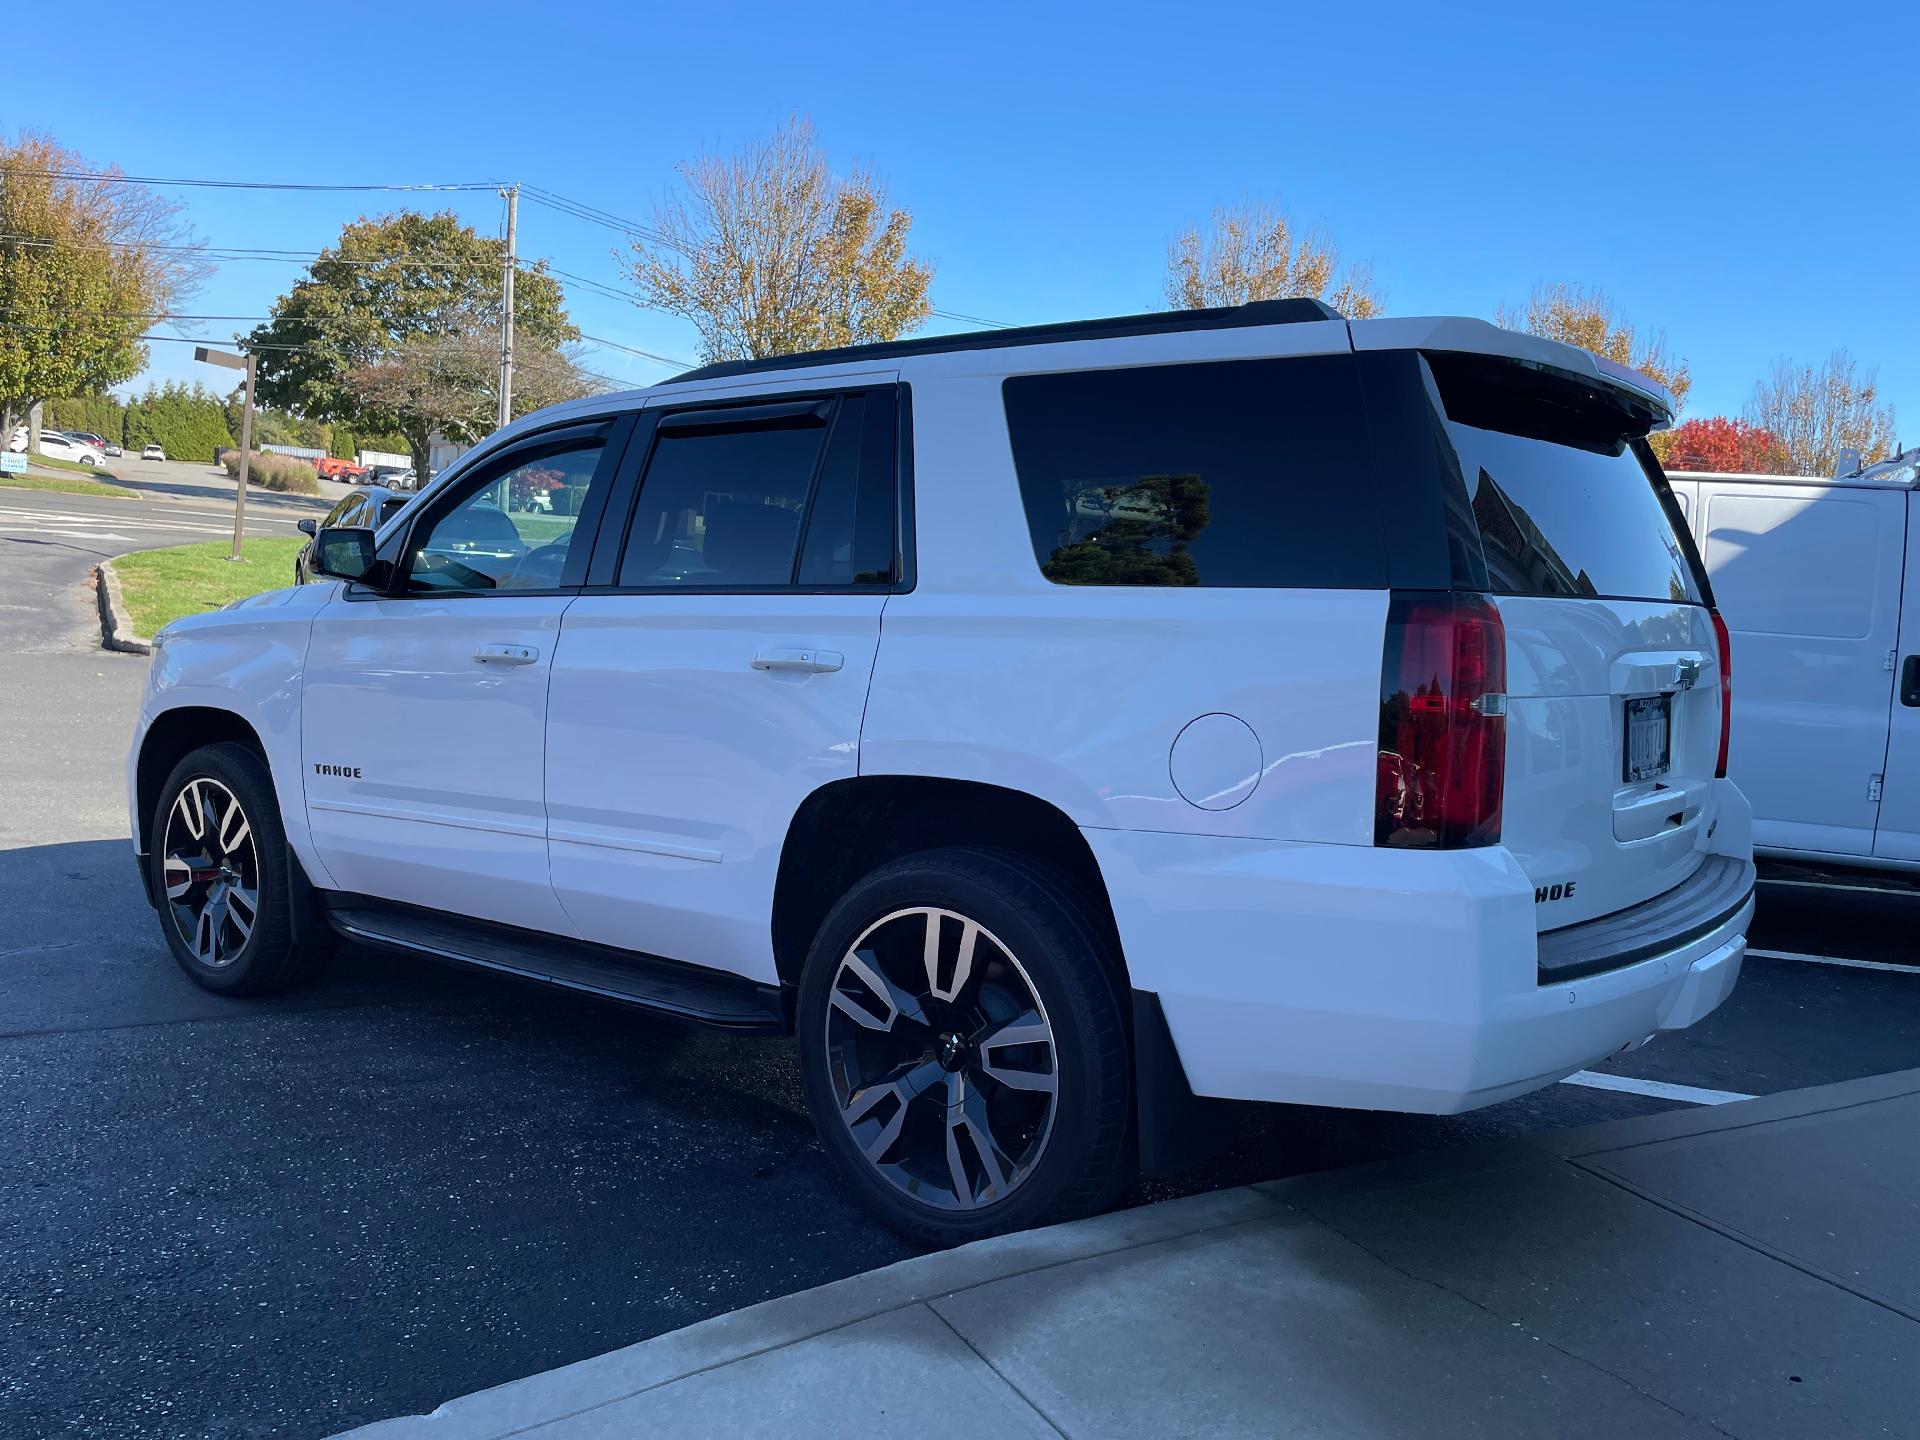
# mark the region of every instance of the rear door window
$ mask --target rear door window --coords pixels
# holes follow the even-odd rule
[[[1037,562],[1045,578],[1060,585],[1371,588],[1387,585],[1386,549],[1365,459],[1367,429],[1351,355],[1331,355],[1021,376],[1006,379],[1003,391],[1011,444]]]
[[[1434,357],[1432,364],[1454,453],[1485,559],[1486,587],[1496,594],[1688,602],[1701,602],[1694,563],[1680,533],[1685,521],[1663,495],[1665,485],[1602,397],[1540,371],[1486,358]]]

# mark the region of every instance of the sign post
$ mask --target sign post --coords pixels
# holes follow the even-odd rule
[[[249,471],[255,383],[255,357],[251,352],[244,356],[197,346],[194,353],[197,361],[244,371],[246,377],[239,465],[237,481],[234,523],[230,561],[241,561],[245,518],[245,505]]]

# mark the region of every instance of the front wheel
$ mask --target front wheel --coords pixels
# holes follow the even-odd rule
[[[799,1052],[807,1100],[823,1143],[859,1198],[889,1225],[914,1239],[944,1245],[1092,1213],[1111,1204],[1132,1175],[1129,1050],[1121,1006],[1117,959],[1072,885],[1042,867],[1002,851],[954,848],[904,857],[863,878],[828,914],[803,970],[798,999]]]
[[[289,855],[270,775],[259,755],[243,745],[227,742],[197,748],[178,763],[163,787],[152,825],[152,883],[166,940],[181,968],[202,987],[228,995],[257,994],[287,988],[308,977],[326,957],[327,948],[294,944],[291,914]]]

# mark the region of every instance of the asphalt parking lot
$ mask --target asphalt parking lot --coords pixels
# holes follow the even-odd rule
[[[4,1436],[320,1436],[600,1352],[743,1305],[904,1258],[907,1245],[873,1226],[840,1189],[811,1135],[787,1044],[695,1033],[566,997],[363,951],[348,951],[316,986],[272,1001],[225,1001],[199,991],[175,970],[139,893],[126,836],[122,765],[144,661],[98,652],[81,583],[88,551],[170,542],[101,540],[105,502],[0,490],[0,922],[0,1427]],[[1443,1119],[1325,1111],[1248,1111],[1226,1153],[1197,1171],[1141,1185],[1134,1202],[1464,1142],[1810,1085],[1920,1065],[1920,968],[1911,968],[1920,900],[1797,880],[1764,889],[1746,973],[1730,1003],[1699,1027],[1613,1061],[1598,1074],[1468,1116]]]

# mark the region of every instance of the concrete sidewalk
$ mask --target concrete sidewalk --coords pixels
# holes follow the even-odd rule
[[[1701,1110],[1675,1112],[1195,1197],[934,1254],[736,1312],[618,1351],[352,1432],[356,1440],[867,1434],[1091,1436],[1920,1436],[1920,1069]]]

